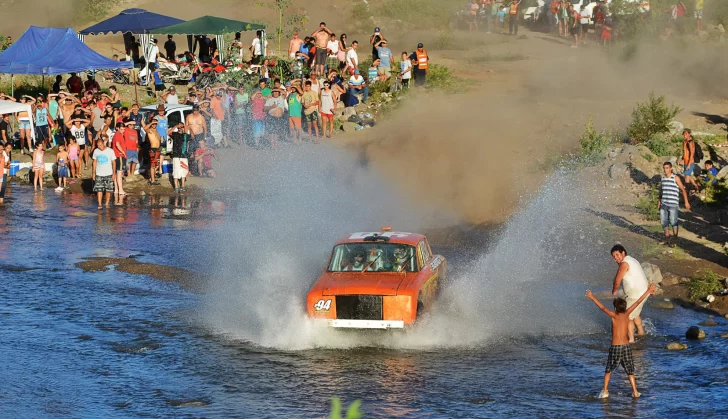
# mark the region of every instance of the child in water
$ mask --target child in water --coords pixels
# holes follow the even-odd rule
[[[654,293],[656,288],[656,284],[650,284],[646,292],[633,304],[628,309],[624,298],[615,298],[613,302],[615,308],[614,312],[610,311],[595,298],[590,290],[586,290],[586,297],[590,299],[605,313],[611,317],[612,325],[612,342],[609,352],[605,370],[604,381],[604,385],[599,395],[600,399],[609,397],[608,387],[612,372],[616,369],[617,365],[621,365],[627,374],[633,391],[633,398],[639,398],[641,394],[637,391],[636,382],[634,375],[634,361],[631,347],[628,342],[629,315],[644,301],[647,296]]]
[[[56,160],[57,166],[58,182],[59,186],[54,190],[61,191],[65,188],[67,188],[67,179],[69,175],[69,155],[66,150],[65,145],[60,145]]]
[[[68,150],[68,159],[70,163],[71,178],[78,178],[80,177],[79,146],[74,136],[70,136],[70,144]]]
[[[37,144],[32,156],[32,167],[34,175],[34,190],[37,191],[39,186],[41,191],[43,190],[43,178],[45,166],[44,157],[44,148],[40,140]]]

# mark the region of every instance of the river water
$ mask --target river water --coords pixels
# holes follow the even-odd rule
[[[306,267],[293,266],[294,274],[268,277],[258,253],[274,258],[280,235],[297,236],[289,224],[250,205],[254,198],[231,194],[203,198],[155,196],[130,197],[112,209],[98,214],[91,196],[52,193],[35,194],[28,188],[15,186],[0,213],[0,416],[9,418],[76,417],[166,417],[327,418],[331,397],[341,397],[345,405],[360,398],[365,417],[392,418],[590,417],[703,418],[725,417],[728,400],[728,342],[716,335],[728,331],[725,319],[707,330],[709,337],[679,353],[664,350],[666,343],[681,339],[686,328],[705,319],[705,315],[678,308],[671,312],[645,308],[650,334],[635,345],[637,379],[643,398],[633,401],[626,377],[620,369],[613,375],[610,400],[597,400],[610,337],[608,319],[583,300],[584,284],[569,279],[529,285],[544,303],[509,309],[528,313],[516,318],[488,313],[509,327],[470,325],[454,334],[442,334],[454,324],[433,319],[408,335],[327,333],[324,340],[301,335],[300,308],[269,307],[258,315],[284,317],[273,322],[249,318],[257,300],[273,306],[277,300],[264,297],[261,289],[306,289],[316,276]],[[74,265],[86,257],[133,257],[139,261],[180,267],[226,279],[210,283],[231,295],[186,290],[177,283],[117,271],[85,272]],[[433,248],[449,257],[456,277],[473,273],[454,265],[488,254],[498,254],[498,246],[465,249],[433,241]],[[317,258],[316,266],[324,265],[327,250],[317,243],[333,244],[339,227],[330,232],[321,229],[304,255]],[[538,313],[563,303],[565,309],[556,313],[577,319],[553,319],[542,328]],[[260,289],[248,281],[243,287],[228,288],[244,275],[273,284]],[[286,259],[277,259],[279,270],[291,270]],[[272,220],[284,233],[269,232]],[[515,327],[517,323],[536,324],[538,328]],[[234,232],[245,239],[226,240]],[[327,218],[314,217],[319,225],[327,223]],[[311,235],[311,229],[304,226],[302,236]]]

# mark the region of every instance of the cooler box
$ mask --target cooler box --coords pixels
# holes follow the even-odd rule
[[[17,173],[20,168],[20,162],[17,160],[12,160],[10,164],[9,171],[9,175],[12,176],[16,176]]]
[[[172,173],[173,170],[173,166],[171,162],[167,163],[164,163],[162,166],[162,172],[163,174],[167,174]]]

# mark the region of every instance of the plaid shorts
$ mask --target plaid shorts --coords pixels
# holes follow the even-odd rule
[[[635,371],[633,353],[630,345],[612,345],[609,350],[608,358],[605,369],[605,373],[612,373],[616,368],[620,364],[628,375],[634,375],[634,369]]]

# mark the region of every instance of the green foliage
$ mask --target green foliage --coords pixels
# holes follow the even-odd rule
[[[703,192],[704,196],[703,201],[706,205],[715,206],[725,206],[728,202],[728,189],[725,184],[724,180],[718,180],[717,184],[708,183],[704,182],[704,188]]]
[[[726,142],[726,138],[721,136],[720,137],[716,135],[709,135],[705,136],[700,136],[702,137],[694,136],[694,140],[699,140],[704,143],[707,144],[711,145],[718,144],[723,144]]]
[[[659,195],[659,188],[655,184],[648,192],[646,197],[641,197],[638,201],[635,206],[638,212],[644,216],[647,221],[656,221],[660,219],[659,211],[658,207]]]
[[[700,269],[692,276],[688,285],[689,287],[689,298],[694,301],[702,299],[706,297],[710,294],[714,294],[720,292],[723,288],[721,283],[722,279],[718,274],[709,269]]]
[[[649,162],[653,162],[655,159],[654,155],[650,153],[644,153],[640,155]]]
[[[437,64],[430,64],[425,86],[430,89],[443,89],[451,92],[460,91],[464,88],[464,81],[460,78],[453,75],[450,71],[448,67]]]
[[[649,141],[655,134],[666,133],[670,131],[670,122],[682,109],[674,105],[668,106],[664,96],[655,96],[654,92],[651,92],[647,101],[643,103],[638,102],[636,107],[632,113],[632,120],[628,127],[628,134],[633,143],[637,144]]]
[[[302,30],[304,26],[308,21],[308,15],[296,13],[292,14],[286,12],[292,4],[292,0],[260,0],[257,5],[260,7],[266,7],[274,10],[278,12],[278,19],[276,19],[276,25],[270,32],[271,37],[277,40],[278,56],[282,56],[282,50],[286,49],[284,40],[292,38],[293,32]]]
[[[342,404],[340,398],[334,397],[331,402],[332,404],[331,413],[329,417],[331,419],[359,419],[363,417],[363,413],[360,411],[361,401],[357,400],[351,403],[346,412],[346,415],[342,418],[341,414],[342,410]]]
[[[672,136],[668,134],[662,133],[653,135],[644,145],[651,150],[654,154],[661,157],[670,156],[680,156],[681,150],[682,138],[678,136]]]
[[[612,142],[610,137],[605,131],[599,132],[594,128],[593,117],[590,117],[584,131],[579,138],[580,154],[583,159],[590,163],[602,160],[604,157],[604,153]]]
[[[450,49],[453,45],[452,33],[448,30],[443,30],[439,32],[439,33],[437,38],[433,41],[431,50],[445,50]]]

